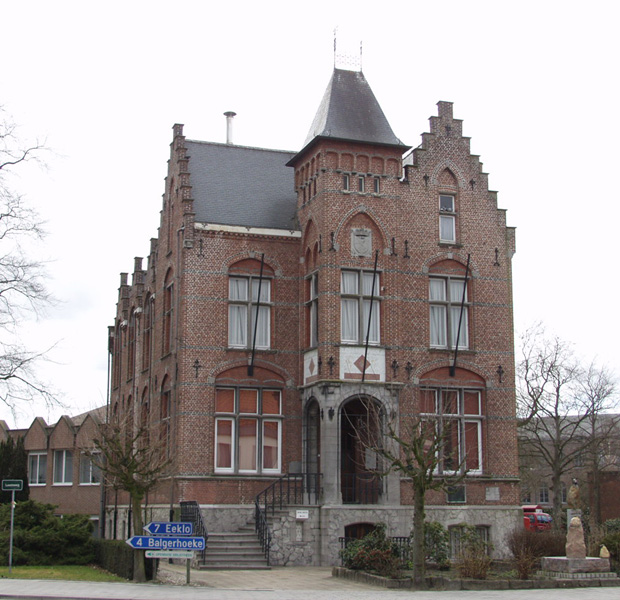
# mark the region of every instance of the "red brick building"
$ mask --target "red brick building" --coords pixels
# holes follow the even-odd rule
[[[111,329],[111,415],[126,415],[157,430],[174,460],[173,474],[148,501],[166,511],[185,499],[198,501],[211,531],[229,531],[252,517],[256,495],[282,477],[289,484],[303,473],[311,495],[304,495],[307,515],[285,510],[271,519],[275,560],[313,564],[336,563],[339,538],[373,523],[385,522],[391,535],[410,535],[412,504],[410,485],[396,474],[379,477],[375,457],[365,449],[363,435],[376,436],[387,419],[404,422],[423,415],[440,423],[449,444],[439,466],[442,473],[464,464],[469,472],[464,484],[448,495],[438,492],[428,497],[428,516],[449,526],[467,522],[483,527],[501,554],[504,532],[519,521],[519,492],[516,442],[511,267],[516,240],[483,170],[448,102],[441,101],[420,146],[412,150],[395,136],[362,72],[335,69],[306,141],[297,153],[188,140],[181,125],[174,125],[158,238],[152,239],[148,262],[136,258],[131,281],[122,273],[115,323]],[[380,410],[372,432],[361,434],[369,402]]]

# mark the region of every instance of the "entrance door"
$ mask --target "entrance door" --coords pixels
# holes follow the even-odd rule
[[[343,406],[341,416],[341,490],[343,504],[377,504],[381,493],[382,478],[377,474],[378,465],[376,452],[372,449],[377,447],[380,440],[379,416],[375,406],[365,399],[355,399],[349,401]]]

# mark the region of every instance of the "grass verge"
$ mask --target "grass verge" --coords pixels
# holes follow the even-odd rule
[[[85,566],[14,566],[9,576],[8,567],[0,567],[0,578],[31,579],[44,579],[79,581],[110,582],[126,582],[127,580],[110,573],[95,566],[89,565]]]

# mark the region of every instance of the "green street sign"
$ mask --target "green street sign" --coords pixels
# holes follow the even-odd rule
[[[2,479],[2,491],[23,491],[23,480],[9,479]]]

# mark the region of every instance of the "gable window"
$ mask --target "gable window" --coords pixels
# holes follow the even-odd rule
[[[277,390],[233,387],[216,388],[215,451],[215,471],[234,473],[279,473],[281,469],[281,421],[282,413],[281,392]]]
[[[73,453],[69,450],[56,450],[54,453],[53,476],[53,481],[54,485],[71,485],[73,480]]]
[[[440,213],[439,220],[440,242],[454,243],[456,240],[456,227],[455,204],[455,196],[451,195],[441,194],[439,197],[439,207]]]
[[[373,271],[363,271],[343,270],[341,274],[341,341],[345,343],[358,344],[365,344],[367,336],[369,344],[378,344],[380,340],[380,300],[379,296],[380,290],[379,284],[380,278],[378,273],[373,276]]]
[[[81,453],[80,458],[80,466],[79,481],[80,485],[99,485],[101,481],[101,473],[100,469],[86,453]]]
[[[318,344],[318,273],[313,273],[308,280],[308,302],[309,334],[309,347],[316,347]]]
[[[29,453],[28,474],[28,481],[30,486],[45,485],[46,483],[47,459],[47,453]]]
[[[433,435],[437,436],[442,440],[437,470],[438,474],[461,472],[466,470],[470,473],[482,473],[482,427],[481,392],[477,390],[456,388],[423,388],[421,392],[420,412],[423,416],[423,422],[430,424]]]
[[[262,282],[258,276],[230,276],[229,281],[229,325],[228,338],[230,347],[241,348],[251,348],[253,343],[255,328],[256,330],[256,348],[263,349],[270,349],[271,279],[262,278]],[[260,304],[259,301],[259,282],[260,284]],[[258,313],[258,322],[256,323]]]
[[[430,320],[430,343],[431,347],[451,349],[455,347],[458,339],[458,347],[466,350],[469,346],[469,339],[468,332],[469,328],[468,317],[469,304],[467,294],[467,287],[463,278],[456,278],[448,276],[442,277],[431,277],[429,284]]]

